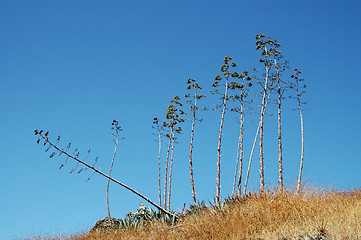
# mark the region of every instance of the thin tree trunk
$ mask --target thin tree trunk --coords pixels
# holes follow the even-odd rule
[[[167,154],[165,166],[165,170],[164,185],[164,207],[166,210],[167,206],[167,187],[168,171],[169,157],[171,145],[173,132],[173,129],[172,129],[169,136],[169,140]]]
[[[297,87],[297,95],[299,110],[300,114],[301,128],[301,142],[302,140],[301,145],[302,143],[301,149],[302,147],[301,154],[301,158],[299,174],[297,188],[297,193],[300,194],[301,188],[301,178],[303,166],[304,154],[304,134],[303,123],[303,119],[301,107],[300,98],[298,91],[298,86]],[[296,84],[298,85],[298,83]]]
[[[259,123],[256,134],[252,148],[249,160],[247,172],[244,188],[243,193],[243,195],[246,195],[246,193],[248,182],[250,172],[251,164],[253,157],[254,150],[258,136],[260,128],[261,122],[259,122]],[[270,93],[269,93],[267,98],[266,105],[267,106],[270,95]]]
[[[278,136],[279,154],[279,191],[281,191],[282,192],[284,187],[283,184],[283,163],[282,148],[281,131],[281,101],[280,97],[279,97],[278,104]],[[279,91],[279,96],[280,96],[280,88]]]
[[[244,118],[244,114],[245,114],[243,106],[241,102],[240,127],[239,136],[237,148],[237,154],[236,165],[235,170],[233,187],[232,192],[232,198],[234,197],[236,185],[237,183],[237,196],[239,196],[241,195],[240,191],[241,187],[240,188],[242,175],[243,155],[243,134]],[[238,182],[237,179],[237,172],[239,177],[238,178]]]
[[[242,178],[243,160],[243,130],[245,118],[245,115],[244,108],[241,115],[241,125],[240,140],[241,138],[240,147],[240,162],[239,166],[238,183],[238,187],[237,196],[240,197],[241,195],[241,182]]]
[[[170,168],[169,175],[168,192],[168,196],[167,209],[168,211],[170,210],[170,206],[171,190],[172,173],[173,162],[174,152],[175,137],[173,133],[172,140],[171,155]]]
[[[220,125],[219,136],[218,140],[217,157],[217,180],[216,199],[216,204],[218,204],[220,199],[220,176],[221,172],[220,168],[221,154],[221,142],[223,126],[224,119],[226,107],[226,105],[228,94],[227,96],[228,90],[228,78],[227,76],[226,82],[226,86],[223,103],[223,107]]]
[[[194,130],[196,118],[196,111],[197,99],[197,95],[195,91],[194,102],[193,117],[191,133],[190,150],[190,174],[191,180],[192,196],[194,205],[196,205],[197,204],[195,194],[194,180],[193,171],[193,156],[192,154],[193,150],[193,146]]]
[[[260,125],[260,181],[261,191],[262,193],[265,191],[264,174],[264,165],[263,138],[263,129],[264,117],[266,109],[266,99],[268,86],[269,68],[270,67],[266,66],[266,72],[265,83],[263,91],[263,96],[261,112]],[[267,61],[266,59],[266,64],[268,64]]]
[[[117,134],[116,138],[115,147],[112,160],[109,173],[109,177],[111,177],[112,170],[116,154],[117,150],[118,143],[119,139],[119,135]],[[107,210],[109,219],[111,218],[110,214],[109,201],[109,191],[110,179],[108,179],[107,185],[106,196]]]
[[[281,126],[281,103],[282,97],[280,81],[279,68],[278,70],[277,62],[275,56],[274,57],[274,61],[276,70],[276,74],[278,87],[278,133],[279,159],[279,191],[282,192],[284,188],[283,183],[283,165],[282,146]]]
[[[261,117],[260,134],[260,182],[261,192],[263,193],[265,191],[264,174],[264,167],[263,144],[263,113]]]
[[[159,125],[158,128],[158,135],[159,147],[158,164],[158,180],[159,196],[159,204],[161,207],[161,132],[160,134]]]
[[[242,130],[242,126],[240,122],[240,132],[238,140],[237,151],[236,164],[234,178],[232,193],[231,197],[233,198],[234,196],[237,180],[237,176],[239,163],[240,157],[240,148],[241,142]]]
[[[161,211],[174,217],[174,218],[178,218],[176,215],[170,212],[158,205],[154,202],[145,196],[134,189],[115,179],[109,176],[97,169],[83,161],[74,156],[69,154],[58,147],[54,144],[49,141],[48,138],[43,136],[39,133],[40,136],[53,147],[58,151],[60,152],[60,155],[63,154],[73,159],[96,172],[97,173],[118,184],[132,192],[142,198],[149,203]]]
[[[253,156],[254,150],[258,136],[260,127],[260,122],[257,129],[257,131],[254,141],[251,152],[249,160],[247,172],[245,182],[243,193],[243,195],[246,195],[247,186],[250,172],[251,164]]]

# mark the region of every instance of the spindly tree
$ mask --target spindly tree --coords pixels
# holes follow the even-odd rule
[[[260,71],[265,73],[262,75],[262,79],[257,82],[261,88],[260,92],[262,96],[261,106],[260,119],[259,127],[260,153],[260,180],[261,192],[265,192],[264,171],[264,162],[263,139],[263,135],[264,117],[266,112],[266,108],[268,100],[268,97],[272,90],[272,83],[270,80],[270,71],[273,64],[270,58],[271,54],[269,50],[269,46],[273,41],[271,38],[265,39],[265,35],[257,34],[256,37],[256,50],[262,50],[261,56],[263,57],[258,60],[264,64],[264,68]]]
[[[263,129],[264,117],[266,112],[266,108],[270,98],[272,90],[276,87],[278,95],[277,97],[278,115],[278,147],[279,157],[278,161],[279,169],[279,188],[281,192],[283,189],[283,165],[282,146],[281,123],[281,104],[287,83],[281,79],[282,72],[288,69],[288,62],[283,60],[283,55],[279,49],[280,45],[277,41],[270,38],[265,39],[265,35],[256,34],[256,49],[262,51],[262,57],[259,61],[264,64],[264,68],[257,70],[255,69],[256,73],[262,73],[257,82],[261,88],[260,92],[262,97],[261,106],[261,115],[260,120],[254,141],[250,156],[246,178],[243,194],[246,194],[246,192],[249,175],[254,149],[259,134],[260,136],[260,177],[261,191],[264,192],[264,168],[263,145]],[[272,68],[275,71],[271,72]],[[277,87],[272,86],[277,84]]]
[[[260,130],[261,122],[259,122],[258,126],[254,140],[251,151],[249,159],[247,171],[244,187],[243,191],[243,195],[246,195],[248,183],[250,172],[251,165],[253,157],[254,151]],[[265,107],[267,107],[268,101],[270,96],[270,92],[267,97],[266,104],[265,102]]]
[[[206,97],[205,95],[199,93],[198,91],[202,89],[202,87],[197,83],[195,79],[188,79],[187,82],[188,86],[187,87],[188,91],[193,89],[193,95],[189,94],[185,94],[185,98],[190,99],[186,102],[191,106],[189,107],[190,113],[186,115],[192,115],[192,125],[191,130],[190,149],[189,159],[190,169],[190,174],[191,182],[192,196],[194,205],[198,204],[197,203],[195,193],[194,179],[193,170],[193,142],[194,138],[195,122],[198,121],[202,121],[202,119],[197,119],[196,114],[197,110],[206,110],[206,108],[200,109],[197,105],[198,101]]]
[[[243,140],[245,117],[247,110],[251,110],[251,107],[248,105],[253,101],[248,99],[249,93],[249,89],[252,85],[251,78],[248,71],[243,71],[243,74],[240,74],[239,77],[240,81],[230,83],[230,89],[236,91],[235,95],[230,95],[230,98],[235,101],[238,102],[237,107],[229,109],[234,112],[239,113],[239,124],[240,128],[237,149],[237,153],[235,170],[233,186],[232,193],[232,197],[234,197],[236,185],[237,187],[237,196],[241,196],[241,181],[242,177],[243,155],[243,144],[244,146]],[[238,173],[238,178],[236,177]]]
[[[277,114],[278,122],[278,149],[279,157],[278,161],[279,163],[279,191],[283,191],[284,186],[283,181],[283,163],[282,144],[281,121],[281,104],[283,99],[284,99],[283,95],[286,89],[285,84],[289,84],[281,79],[282,73],[288,69],[288,62],[284,60],[284,57],[279,49],[280,45],[277,40],[273,40],[269,38],[268,42],[270,46],[269,51],[273,59],[273,67],[275,71],[272,77],[274,82],[277,86],[277,102],[278,116]]]
[[[64,155],[68,159],[72,159],[76,161],[76,165],[71,172],[74,172],[79,164],[83,167],[77,171],[78,173],[85,172],[88,168],[95,172],[123,187],[132,192],[146,201],[161,211],[173,217],[174,218],[178,218],[176,215],[168,211],[157,204],[145,196],[134,189],[123,183],[106,174],[94,167],[98,160],[98,157],[96,157],[93,164],[91,165],[84,161],[89,157],[90,151],[89,149],[84,159],[80,159],[80,154],[77,148],[73,153],[70,152],[71,146],[70,142],[65,149],[58,146],[60,140],[60,136],[58,136],[55,142],[51,141],[49,138],[49,131],[45,132],[45,134],[43,130],[34,130],[35,134],[40,138],[36,139],[38,144],[42,143],[42,145],[46,148],[45,151],[47,152],[52,149],[52,153],[50,154],[50,158],[54,158],[58,153],[58,156]],[[59,168],[62,168],[66,163],[65,161]],[[90,180],[91,176],[86,180]]]
[[[301,105],[306,103],[301,101],[301,97],[305,92],[303,89],[307,86],[301,83],[305,80],[300,77],[301,72],[300,70],[296,68],[295,70],[295,74],[291,75],[291,77],[294,81],[295,82],[290,85],[291,88],[296,90],[296,96],[300,118],[301,130],[301,157],[299,173],[297,185],[297,193],[300,194],[301,188],[301,179],[303,167],[304,157],[304,127],[303,120],[302,109]]]
[[[227,55],[223,61],[224,63],[221,68],[222,75],[217,75],[212,86],[216,89],[210,92],[213,94],[217,94],[221,95],[221,104],[214,106],[218,109],[221,109],[221,116],[219,132],[217,151],[217,168],[216,199],[216,204],[218,204],[220,200],[220,187],[221,167],[220,169],[221,163],[221,145],[223,126],[226,111],[227,107],[227,101],[229,100],[229,96],[228,91],[230,87],[230,78],[238,78],[240,75],[235,71],[233,72],[229,69],[236,67],[236,62],[229,62],[233,59]],[[225,87],[223,92],[219,92],[218,88],[221,86]],[[222,85],[221,83],[222,80]]]
[[[153,121],[153,128],[156,129],[156,134],[158,138],[157,140],[158,142],[158,188],[159,202],[160,207],[161,205],[161,150],[162,142],[161,137],[162,139],[163,133],[162,135],[163,127],[159,124],[159,120],[158,118],[154,118]]]
[[[109,173],[109,177],[111,177],[111,175],[114,163],[115,158],[117,151],[119,140],[119,135],[123,130],[119,124],[120,123],[116,120],[113,120],[112,125],[112,131],[113,129],[115,133],[112,134],[115,139],[113,141],[115,145],[115,147]],[[108,217],[111,218],[110,214],[109,201],[109,190],[110,180],[109,178],[107,184],[106,199],[107,207]]]
[[[171,186],[172,174],[173,159],[174,153],[174,146],[176,138],[176,134],[180,134],[182,132],[182,128],[176,125],[185,121],[179,116],[185,113],[180,109],[178,107],[182,106],[179,96],[175,96],[171,101],[171,104],[168,106],[166,116],[167,121],[163,121],[163,127],[168,129],[168,133],[165,136],[169,139],[168,146],[166,161],[165,166],[164,189],[164,208],[169,209],[170,207]],[[168,165],[169,167],[169,177],[168,174]],[[169,157],[170,157],[170,161],[169,162]]]

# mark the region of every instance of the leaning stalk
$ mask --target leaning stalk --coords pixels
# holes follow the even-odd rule
[[[157,204],[142,194],[132,188],[117,180],[109,176],[97,169],[83,161],[74,156],[69,154],[58,147],[54,144],[49,141],[48,138],[39,133],[36,134],[39,134],[45,141],[45,142],[49,143],[51,147],[52,147],[62,154],[63,154],[73,159],[79,163],[82,164],[88,168],[112,181],[125,188],[142,198],[149,203],[161,211],[165,213],[170,215],[175,218],[178,218],[178,216],[168,211]]]
[[[253,157],[254,150],[256,143],[260,130],[261,122],[259,122],[259,123],[256,134],[252,148],[250,155],[248,166],[246,177],[243,193],[243,195],[245,195],[247,190],[248,181],[250,172],[251,164]],[[267,98],[266,105],[266,107],[270,96],[270,93],[269,93]]]

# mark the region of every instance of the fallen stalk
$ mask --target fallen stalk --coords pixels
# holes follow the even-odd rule
[[[161,211],[172,216],[177,219],[179,217],[178,216],[164,209],[160,206],[148,198],[132,188],[113,178],[109,176],[97,169],[83,161],[71,155],[59,148],[48,140],[48,137],[44,137],[41,133],[36,130],[35,133],[36,134],[40,135],[45,141],[46,142],[50,144],[50,146],[54,148],[62,154],[65,154],[66,156],[71,158],[82,164],[88,168],[92,169],[94,171],[99,174],[116,183],[129,190],[140,197]]]

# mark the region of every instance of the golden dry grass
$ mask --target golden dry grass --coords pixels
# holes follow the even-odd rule
[[[148,226],[143,228],[120,232],[114,232],[106,234],[84,233],[77,236],[70,237],[71,240],[116,239],[226,239],[281,239],[282,236],[295,237],[307,233],[318,233],[326,236],[326,239],[354,240],[361,239],[361,190],[353,191],[349,193],[333,191],[313,191],[309,190],[300,197],[291,191],[286,191],[281,194],[276,191],[269,191],[265,194],[254,194],[245,200],[237,200],[230,204],[224,209],[215,211],[209,210],[205,210],[198,214],[185,216],[175,226],[171,227],[157,223],[153,223]]]

